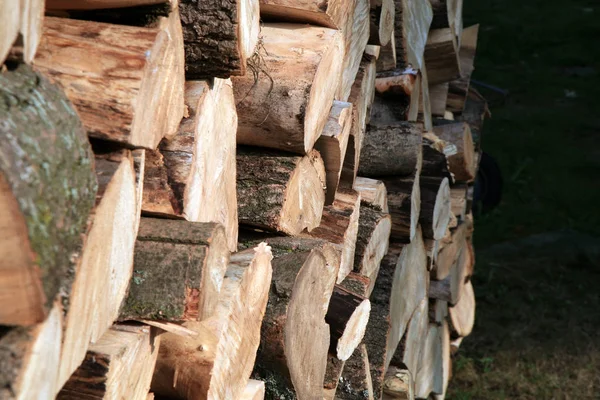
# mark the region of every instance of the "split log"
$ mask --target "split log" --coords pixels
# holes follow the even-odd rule
[[[433,130],[436,135],[441,139],[456,146],[456,154],[448,156],[450,170],[454,175],[457,182],[472,182],[476,174],[476,167],[475,148],[473,142],[471,131],[468,124],[464,122],[447,124],[436,126]]]
[[[0,378],[0,398],[7,400],[20,399],[37,399],[54,398],[55,393],[60,389],[57,385],[57,378],[61,344],[62,322],[62,308],[60,302],[56,301],[44,322],[30,327],[16,327],[12,328],[4,327],[0,330]]]
[[[467,223],[460,223],[457,228],[452,230],[451,235],[450,242],[444,245],[442,249],[439,252],[435,261],[431,276],[436,280],[443,280],[449,275],[452,267],[457,261],[466,242],[465,238],[467,234]]]
[[[414,384],[412,375],[409,370],[390,365],[386,373],[384,384],[382,400],[414,400]]]
[[[0,120],[4,122],[0,128],[0,232],[0,324],[27,326],[44,321],[58,293],[62,291],[68,292],[68,274],[76,268],[90,211],[93,207],[97,186],[94,173],[91,149],[76,113],[62,91],[28,66],[20,65],[16,69],[0,71]]]
[[[434,385],[433,390],[436,400],[443,400],[445,397],[452,370],[451,351],[450,335],[448,323],[447,321],[443,321],[440,328],[441,344],[441,358],[439,362],[441,365],[441,373],[439,373],[439,366],[438,368],[438,372],[434,377]]]
[[[232,78],[237,110],[239,118],[237,137],[238,144],[268,147],[304,154],[310,151],[321,134],[329,116],[329,109],[339,85],[342,68],[343,50],[343,39],[340,32],[330,29],[304,25],[280,24],[265,24],[261,30],[263,52],[259,53],[260,63],[243,76]]]
[[[432,85],[451,81],[459,78],[461,74],[457,40],[456,37],[450,28],[445,28],[441,29],[434,29],[429,32],[424,52],[424,61],[427,66],[428,82]]]
[[[365,60],[361,63],[348,99],[354,106],[352,116],[352,125],[348,144],[340,181],[340,186],[349,188],[353,187],[360,161],[360,154],[365,132],[366,126],[370,117],[370,111],[374,98],[374,89],[376,74],[375,60]]]
[[[314,150],[304,157],[260,149],[237,147],[237,191],[239,223],[295,235],[306,229],[310,232],[320,224],[325,198],[325,173],[324,164],[318,152]]]
[[[357,172],[361,175],[369,177],[392,176],[405,176],[413,174],[420,166],[422,139],[422,125],[408,122],[404,122],[392,126],[382,127],[370,126],[365,135],[361,150],[360,158],[361,162]]]
[[[419,222],[423,229],[423,233],[424,237],[436,240],[443,238],[448,227],[451,213],[450,200],[450,192],[448,178],[429,177],[421,176],[420,181],[421,206],[420,211]]]
[[[3,64],[19,34],[21,18],[21,6],[19,1],[3,1],[0,5],[0,64]]]
[[[459,219],[463,220],[466,215],[466,208],[467,196],[468,184],[454,184],[450,189],[451,203],[451,209],[453,214]]]
[[[357,273],[351,272],[346,278],[340,285],[343,288],[349,291],[358,295],[366,298],[370,297],[370,295],[374,286],[374,280],[371,280],[371,278],[361,275]]]
[[[110,399],[119,398],[137,400],[146,400],[160,344],[160,338],[155,329],[141,325],[116,325],[105,333],[98,341],[90,346],[83,362],[58,394],[57,399],[62,400],[75,400]]]
[[[121,143],[132,146],[154,149],[163,137],[171,137],[176,133],[184,111],[184,94],[183,53],[180,48],[181,28],[177,13],[173,12],[168,18],[160,18],[154,28],[136,27],[50,17],[45,18],[44,31],[34,65],[41,71],[63,86],[67,95],[74,105],[89,136]]]
[[[227,241],[223,227],[215,223],[199,223],[177,220],[168,220],[149,218],[142,218],[135,246],[134,273],[129,286],[128,294],[121,307],[119,320],[142,319],[169,321],[193,321],[207,318],[213,314],[229,258]]]
[[[185,74],[187,79],[201,79],[209,77],[227,78],[231,75],[244,75],[247,70],[247,62],[254,54],[259,41],[259,33],[261,29],[259,24],[260,16],[258,0],[233,0],[221,1],[189,0],[179,0],[179,11],[181,16],[185,54]]]
[[[11,60],[21,61],[30,64],[34,59],[42,34],[42,26],[44,22],[44,0],[21,0],[20,2],[14,1],[5,1],[0,7],[0,63],[1,65],[8,54]]]
[[[437,117],[444,117],[446,110],[450,83],[446,82],[446,83],[437,84],[429,86],[429,95],[431,108],[431,112],[432,116]]]
[[[357,177],[353,188],[360,193],[361,200],[374,206],[380,207],[384,213],[389,213],[387,198],[387,191],[385,185],[382,181],[361,177]]]
[[[328,119],[321,135],[315,143],[314,148],[319,151],[324,162],[326,175],[326,193],[325,204],[329,205],[333,203],[338,186],[346,153],[352,121],[352,104],[344,102],[334,101],[330,111]]]
[[[463,121],[468,123],[472,133],[474,145],[477,151],[480,151],[482,139],[482,129],[485,118],[491,116],[487,102],[483,96],[478,91],[471,87],[469,87],[464,109],[461,115],[456,119],[459,121]]]
[[[459,54],[461,69],[461,78],[450,82],[447,103],[447,107],[450,111],[455,112],[462,113],[465,108],[465,104],[469,90],[471,76],[474,69],[474,60],[476,51],[479,26],[478,24],[466,28],[462,31]]]
[[[260,339],[260,329],[266,306],[272,273],[270,248],[263,243],[255,248],[232,254],[212,317],[201,321],[185,321],[184,326],[197,332],[197,337],[183,337],[169,333],[164,333],[152,382],[152,391],[163,396],[179,399],[205,398],[224,399],[238,399],[243,392],[250,376]]]
[[[335,245],[340,254],[340,265],[337,279],[337,283],[342,282],[347,275],[352,271],[354,264],[355,249],[359,227],[359,217],[361,209],[361,198],[359,194],[352,190],[340,189],[336,194],[335,200],[332,205],[324,207],[320,225],[312,230],[307,236],[325,240]]]
[[[461,37],[462,26],[463,22],[462,16],[463,0],[430,0],[433,12],[433,18],[431,26],[431,29],[448,28],[449,26],[457,37]]]
[[[435,143],[428,139],[430,138],[424,136],[422,150],[422,160],[421,175],[429,177],[443,177],[447,178],[449,182],[453,182],[453,176],[450,172],[447,158],[443,151],[444,149],[440,147],[440,143]],[[425,135],[429,136],[430,132]]]
[[[434,391],[435,385],[435,377],[443,374],[442,355],[442,336],[443,328],[435,324],[429,324],[425,341],[420,357],[418,371],[415,377],[415,397],[425,399]]]
[[[299,239],[283,238],[277,246],[273,245],[273,279],[261,334],[261,345],[258,352],[255,368],[255,375],[266,381],[267,397],[309,399],[321,398],[323,394],[323,386],[330,340],[329,328],[325,321],[325,316],[338,272],[338,266],[331,265],[322,251],[317,248],[307,250],[294,244]],[[289,246],[284,246],[285,239],[289,239]]]
[[[375,94],[373,102],[370,123],[371,126],[387,126],[392,125],[409,120],[408,117],[411,96],[405,95],[384,96]],[[416,116],[412,121],[412,122],[416,122]],[[419,91],[412,91],[414,93]]]
[[[405,0],[394,0],[395,4],[395,18],[394,29],[396,49],[396,56],[399,64],[405,66],[411,65],[414,69],[421,69],[423,66],[423,56],[433,15],[429,0],[419,0],[415,1]]]
[[[410,321],[398,346],[391,362],[392,365],[400,366],[408,370],[412,376],[416,375],[418,371],[419,358],[426,338],[429,321],[429,306],[427,295],[420,302],[410,318]]]
[[[182,120],[176,136],[171,140],[163,140],[157,151],[147,151],[147,162],[142,210],[147,214],[170,217],[182,217],[193,222],[217,222],[224,225],[230,251],[236,251],[238,223],[237,219],[236,164],[235,158],[236,150],[237,115],[230,81],[216,78],[212,81],[189,81],[185,83],[185,101],[189,115]]]
[[[386,45],[381,47],[380,55],[377,62],[377,71],[388,71],[396,69],[397,65],[396,55],[395,34],[396,33],[392,32],[390,40]]]
[[[420,92],[419,109],[418,120],[422,120],[426,132],[430,132],[433,127],[433,123],[431,107],[431,101],[429,93],[429,83],[427,70],[426,65],[426,61],[424,61],[420,73],[421,81]]]
[[[278,21],[293,22],[309,24],[340,30],[344,30],[353,16],[353,10],[355,6],[355,0],[328,0],[322,3],[313,0],[300,3],[289,0],[260,0],[260,14],[262,19],[266,21]]]
[[[422,90],[413,90],[408,102],[407,106],[408,106],[406,113],[406,120],[412,122],[417,121],[419,116],[419,108],[422,101],[421,94]],[[422,81],[423,81],[421,72],[419,72],[415,81],[415,88],[422,88]]]
[[[125,296],[133,269],[134,246],[139,222],[139,200],[132,154],[129,150],[114,150],[109,147],[105,149],[96,143],[93,148],[96,153],[95,166],[98,183],[98,193],[95,206],[91,218],[91,223],[78,265],[74,270],[74,279],[67,299],[63,298],[63,304],[67,303],[59,376],[58,388],[62,387],[83,360],[90,342],[97,342],[118,317],[120,305]]]
[[[406,69],[401,69],[390,71],[378,72],[375,85],[376,85],[376,93],[380,95],[388,95],[392,96],[403,95],[410,96],[415,88],[415,83],[417,75],[413,69],[408,68]]]
[[[244,389],[244,390],[238,400],[263,400],[265,395],[265,384],[264,382],[252,379],[249,380]]]
[[[344,367],[336,395],[336,399],[345,400],[352,400],[357,398],[361,398],[371,400],[375,399],[373,391],[373,387],[370,370],[370,365],[367,347],[362,343],[355,351],[351,357],[346,361]]]
[[[395,5],[393,0],[370,0],[370,35],[368,43],[374,45],[384,46],[388,44],[394,31],[395,11]]]
[[[354,271],[370,278],[375,273],[382,259],[388,250],[391,227],[392,226],[390,215],[382,212],[378,209],[366,203],[362,203],[360,207],[360,213],[358,225],[358,231],[354,259]]]
[[[345,361],[340,360],[333,354],[329,353],[328,355],[326,372],[325,374],[323,390],[323,400],[332,400],[336,399],[336,393],[345,364]]]
[[[430,281],[430,287],[429,292],[430,296],[429,301],[429,322],[438,324],[436,325],[441,325],[443,321],[447,318],[448,314],[448,302],[441,300],[432,298],[431,295],[432,290],[431,288],[432,284],[437,281]]]
[[[344,53],[340,85],[336,93],[336,99],[353,103],[355,107],[358,107],[357,102],[350,100],[351,91],[355,83],[365,48],[369,40],[370,14],[370,0],[355,0],[351,8],[353,14],[346,20],[346,26],[342,28],[344,45]]]
[[[462,290],[462,295],[460,301],[453,307],[449,307],[450,325],[451,332],[453,338],[469,336],[473,328],[475,319],[475,296],[472,284],[469,280]]]
[[[380,55],[381,47],[382,46],[376,45],[372,45],[368,44],[365,48],[364,52],[363,57],[368,59],[371,60],[373,59],[378,60]]]
[[[467,245],[465,244],[460,251],[459,255],[455,263],[451,268],[449,275],[444,279],[440,281],[432,280],[430,286],[429,293],[429,297],[442,300],[447,302],[453,306],[459,302],[470,270],[470,253]]]
[[[451,351],[451,355],[454,356],[458,352],[464,338],[462,337],[458,337],[458,338],[451,340],[450,345]]]
[[[333,291],[325,319],[330,328],[330,352],[334,353],[339,360],[346,361],[353,353],[362,340],[368,323],[371,306],[369,300],[363,297],[349,291],[340,286],[336,286]]]
[[[381,178],[385,185],[388,193],[388,205],[392,221],[392,225],[390,238],[399,241],[407,243],[414,239],[416,234],[420,211],[420,186],[419,182],[420,178],[420,174],[416,174],[412,177],[404,178]]]

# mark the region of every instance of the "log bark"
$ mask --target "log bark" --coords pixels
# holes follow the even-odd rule
[[[221,1],[179,0],[179,9],[183,31],[183,39],[185,51],[185,73],[187,79],[201,79],[211,77],[227,78],[231,75],[243,75],[247,72],[246,64],[253,55],[259,41],[260,24],[259,5],[258,0],[233,0]]]
[[[413,174],[419,167],[421,156],[422,138],[421,133],[423,127],[419,124],[407,122],[385,127],[370,126],[365,135],[360,154],[361,162],[358,170],[358,174],[369,177],[394,176],[405,176]]]
[[[334,101],[330,111],[329,116],[321,135],[316,142],[314,148],[320,153],[325,165],[326,179],[326,192],[325,205],[333,204],[338,186],[346,153],[352,122],[352,104],[344,102]]]
[[[394,27],[396,50],[397,63],[406,67],[409,63],[414,69],[421,69],[423,66],[423,55],[433,14],[429,0],[420,0],[416,1],[402,0],[394,0],[395,4],[395,22]]]
[[[441,374],[438,368],[438,373],[434,378],[434,387],[433,391],[435,395],[435,400],[442,400],[445,398],[452,370],[451,349],[449,326],[447,321],[443,321],[441,325],[441,358],[439,361],[441,365]]]
[[[95,343],[90,346],[83,362],[58,394],[57,399],[62,400],[78,399],[85,400],[121,398],[136,400],[146,400],[160,344],[160,338],[157,334],[157,330],[147,326],[131,325],[117,325],[110,329]]]
[[[163,140],[157,150],[147,152],[147,163],[142,210],[147,214],[169,217],[177,217],[196,222],[218,222],[224,226],[230,251],[236,251],[238,226],[237,215],[236,172],[236,143],[237,117],[231,82],[217,78],[211,81],[186,81],[185,101],[189,115],[182,120],[176,136],[170,140]]]
[[[57,384],[58,367],[60,359],[60,354],[62,326],[62,307],[57,300],[44,321],[30,327],[3,327],[0,336],[0,398],[8,400],[21,399],[53,398],[58,389]]]
[[[381,178],[387,188],[388,194],[388,205],[392,221],[392,225],[390,238],[398,241],[407,243],[414,239],[416,233],[420,210],[420,176],[416,173],[413,177],[403,178]]]
[[[371,378],[369,358],[367,348],[365,344],[361,344],[355,351],[351,357],[346,362],[342,374],[341,380],[336,393],[336,399],[346,400],[350,400],[359,398],[371,400],[375,399],[373,391],[373,386]]]
[[[377,62],[377,71],[388,71],[396,69],[397,65],[396,55],[395,34],[396,33],[392,32],[390,40],[387,44],[381,47],[380,55]]]
[[[284,241],[280,241],[277,247],[273,247],[273,279],[265,319],[262,324],[261,343],[257,356],[255,374],[266,382],[267,398],[286,398],[313,399],[322,397],[330,338],[329,328],[325,321],[325,316],[337,275],[338,266],[330,265],[320,249],[306,250],[294,245],[294,238],[290,238],[289,245],[285,246]]]
[[[263,400],[265,395],[265,386],[264,382],[256,380],[250,379],[249,380],[244,389],[244,390],[239,398],[241,400]]]
[[[459,78],[461,73],[458,48],[456,37],[450,28],[445,28],[441,29],[435,29],[430,31],[424,53],[424,61],[427,66],[427,70],[428,80],[430,85],[441,83],[448,82]]]
[[[330,328],[330,352],[336,355],[339,360],[345,361],[351,356],[362,340],[368,323],[371,306],[369,300],[361,296],[355,294],[338,285],[337,284],[333,291],[325,319]]]
[[[449,89],[447,106],[450,111],[460,113],[464,112],[467,96],[469,91],[471,74],[474,70],[474,60],[476,51],[479,27],[478,24],[464,29],[462,32],[459,52],[459,56],[461,68],[461,77],[449,83]]]
[[[36,53],[42,34],[42,27],[44,19],[44,0],[23,0],[19,2],[11,1],[4,2],[0,7],[0,64],[2,64],[8,55],[11,60],[16,61],[22,61],[28,64],[32,63]]]
[[[451,233],[451,237],[449,243],[445,244],[439,251],[432,270],[432,279],[439,280],[445,279],[450,273],[452,266],[455,264],[459,257],[462,249],[466,243],[465,238],[467,234],[467,223],[460,223],[457,228],[453,229]]]
[[[395,5],[393,0],[370,0],[370,35],[368,43],[374,45],[384,46],[389,43],[394,30],[395,10]]]
[[[384,384],[382,400],[391,400],[395,399],[400,400],[414,400],[414,384],[412,375],[409,370],[400,368],[392,365],[387,370]]]
[[[435,388],[435,376],[443,374],[442,357],[442,336],[443,328],[435,324],[429,324],[425,341],[420,357],[418,371],[415,378],[415,394],[417,398],[428,398]]]
[[[487,102],[483,96],[478,91],[471,87],[468,92],[463,113],[456,120],[467,122],[471,130],[475,147],[477,151],[480,151],[482,139],[482,129],[485,118],[491,116]]]
[[[443,177],[448,178],[449,182],[453,182],[453,175],[450,173],[448,161],[446,156],[438,143],[433,143],[429,138],[423,137],[422,156],[422,162],[421,175],[428,177]]]
[[[423,235],[427,238],[437,240],[443,238],[448,227],[450,219],[451,212],[449,183],[447,178],[431,177],[420,176],[420,181],[421,205],[419,221],[423,229]]]
[[[329,109],[340,81],[343,55],[343,38],[338,31],[326,28],[289,24],[265,24],[261,30],[263,51],[256,57],[261,61],[243,76],[232,78],[239,121],[237,140],[238,144],[268,147],[303,154],[310,151],[321,134],[329,116]]]
[[[454,174],[456,182],[472,182],[476,174],[476,165],[475,148],[473,142],[471,131],[468,124],[464,122],[441,125],[435,127],[433,131],[439,138],[455,146],[456,148],[456,154],[448,156],[448,160],[450,171]]]
[[[457,37],[461,37],[463,21],[462,16],[463,0],[430,0],[433,12],[433,18],[431,26],[431,29],[437,29],[450,27],[451,29]]]
[[[460,301],[453,307],[449,307],[449,314],[450,328],[453,338],[469,336],[473,328],[475,319],[475,296],[472,284],[469,280],[462,289],[462,295]]]
[[[359,194],[352,190],[341,189],[336,194],[336,198],[332,205],[324,207],[320,225],[307,234],[302,234],[311,237],[325,240],[335,245],[340,254],[340,266],[336,283],[342,282],[347,275],[352,271],[354,264],[355,249],[359,227],[359,221],[361,198]]]
[[[213,316],[202,321],[187,321],[183,325],[199,334],[195,337],[183,337],[169,333],[163,335],[157,363],[152,382],[152,392],[177,399],[203,398],[214,399],[238,399],[243,392],[250,376],[260,339],[260,329],[266,306],[272,273],[270,248],[262,242],[254,249],[248,249],[232,255],[221,287]]]
[[[436,84],[429,86],[429,94],[431,110],[432,117],[443,117],[446,111],[449,89],[449,82],[444,83]]]
[[[171,137],[176,133],[184,111],[183,87],[184,83],[183,64],[183,53],[180,48],[181,28],[177,13],[173,12],[168,18],[160,18],[155,27],[136,27],[50,17],[45,18],[44,32],[35,61],[35,66],[62,86],[80,116],[89,136],[101,139],[114,141],[130,146],[154,149],[163,137]]]
[[[326,372],[325,375],[323,391],[323,400],[334,400],[336,397],[336,393],[345,364],[345,361],[339,360],[334,354],[330,353],[328,355]]]
[[[382,181],[361,177],[357,177],[355,181],[354,188],[361,195],[361,200],[372,205],[380,208],[385,213],[389,213],[387,198],[387,190],[384,183]]]
[[[60,89],[25,65],[20,65],[16,69],[0,71],[0,137],[0,232],[0,324],[29,326],[44,321],[58,293],[70,283],[68,277],[76,267],[87,225],[87,220],[94,203],[97,187],[93,166],[91,149],[76,113]]]
[[[97,342],[118,317],[120,305],[125,296],[132,273],[135,240],[137,233],[140,212],[138,195],[140,188],[136,187],[136,179],[131,150],[115,150],[94,144],[95,168],[99,187],[95,207],[91,216],[91,222],[78,264],[73,273],[74,279],[63,299],[66,315],[59,374],[58,388],[62,387],[83,360],[90,342]]]
[[[328,0],[324,2],[320,2],[313,0],[300,3],[290,0],[260,0],[260,10],[261,18],[266,21],[279,21],[303,23],[315,25],[344,31],[348,26],[349,22],[353,17],[353,11],[357,0]]]
[[[370,123],[371,126],[385,126],[394,125],[409,120],[408,115],[410,104],[410,100],[411,96],[403,95],[386,96],[376,94],[373,102]],[[416,116],[412,121],[416,122]]]
[[[401,340],[395,352],[391,362],[392,365],[400,366],[409,371],[411,376],[415,376],[418,371],[419,360],[426,336],[429,322],[429,305],[427,296],[425,296],[417,306],[412,315]]]
[[[324,186],[325,182],[325,171],[323,162],[318,152],[313,150],[307,156],[297,156],[265,150],[260,150],[248,148],[237,148],[237,182],[238,218],[240,223],[274,231],[295,235],[306,229],[310,232],[320,224],[325,198]]]
[[[119,320],[142,319],[169,321],[194,321],[208,318],[212,315],[216,306],[216,302],[227,266],[229,253],[223,227],[215,223],[196,223],[184,221],[143,218],[140,227],[135,246],[134,273],[129,286],[128,294],[121,307]]]
[[[357,273],[351,272],[346,278],[340,285],[343,288],[350,292],[354,293],[358,295],[366,298],[370,297],[370,295],[374,286],[374,279],[372,282],[371,278],[361,275]]]
[[[371,277],[378,267],[382,259],[388,250],[391,227],[392,226],[390,215],[382,212],[378,209],[366,203],[362,203],[360,207],[360,215],[359,219],[353,270],[358,273],[367,277]]]

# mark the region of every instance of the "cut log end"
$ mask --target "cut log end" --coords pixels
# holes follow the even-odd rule
[[[347,360],[353,353],[362,340],[364,336],[370,313],[371,305],[369,300],[365,298],[352,314],[346,325],[346,327],[342,336],[338,341],[336,348],[337,358],[343,361]]]

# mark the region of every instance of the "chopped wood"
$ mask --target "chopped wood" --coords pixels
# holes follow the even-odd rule
[[[406,111],[406,120],[413,122],[417,121],[419,117],[419,110],[421,106],[422,98],[421,100],[422,92],[422,74],[423,73],[419,72],[415,81],[415,88],[421,88],[421,90],[413,90],[411,95],[407,104],[408,107]]]
[[[334,101],[330,110],[329,116],[321,135],[315,143],[314,148],[319,151],[324,162],[326,175],[326,193],[325,204],[329,205],[333,203],[338,186],[346,153],[352,122],[352,103]]]
[[[461,74],[458,47],[456,37],[450,28],[445,28],[441,29],[434,29],[430,31],[424,53],[424,61],[427,67],[428,82],[432,85],[451,81],[460,77]]]
[[[442,338],[443,328],[435,324],[429,324],[423,348],[420,357],[418,371],[415,377],[415,397],[425,399],[435,390],[435,382],[436,376],[443,374],[442,355]]]
[[[459,56],[461,68],[461,78],[450,82],[447,102],[447,106],[450,111],[463,113],[469,90],[471,74],[474,70],[474,60],[476,51],[479,27],[479,24],[465,28],[462,32],[459,52]]]
[[[158,26],[150,28],[119,25],[51,17],[45,17],[43,34],[35,61],[35,66],[62,86],[75,107],[89,136],[118,142],[131,146],[154,149],[163,137],[171,137],[176,133],[184,110],[183,87],[184,83],[183,68],[183,55],[178,45],[182,34],[179,20],[173,12],[169,18],[161,18]],[[118,70],[119,74],[115,75],[114,70]]]
[[[429,86],[429,94],[431,110],[432,117],[444,117],[446,110],[447,103],[449,90],[449,83],[447,82]]]
[[[425,296],[417,306],[412,315],[401,340],[394,354],[391,364],[403,367],[409,371],[412,376],[416,375],[418,371],[419,358],[426,338],[429,319],[429,309],[427,296]]]
[[[179,220],[168,220],[149,218],[142,218],[135,246],[134,271],[129,287],[128,294],[121,307],[119,320],[144,319],[167,321],[194,321],[208,318],[213,314],[229,258],[229,252],[223,227],[216,223],[197,223]]]
[[[391,227],[391,220],[390,215],[382,212],[378,209],[366,203],[362,203],[360,207],[360,213],[358,225],[358,231],[354,259],[354,271],[370,278],[379,266],[381,260],[387,252],[389,242]]]
[[[343,288],[351,292],[363,297],[368,298],[372,291],[374,284],[375,280],[364,276],[352,271],[340,285]]]
[[[44,22],[44,0],[20,0],[20,2],[14,1],[5,1],[0,7],[0,64],[4,63],[5,59],[8,54],[10,61],[22,61],[28,64],[32,63],[36,53],[42,34],[42,26]]]
[[[431,5],[429,0],[394,0],[395,4],[395,24],[394,29],[396,49],[396,56],[398,61],[398,65],[407,66],[411,65],[414,69],[421,69],[423,66],[423,56],[433,15]]]
[[[154,330],[147,326],[130,326],[124,331],[122,327],[116,326],[110,329],[95,343],[90,346],[82,363],[58,394],[56,398],[60,400],[78,399],[108,399],[119,398],[137,400],[146,400],[160,344],[160,338]]]
[[[456,36],[460,37],[463,23],[462,16],[463,0],[430,0],[433,12],[433,18],[431,26],[431,29],[448,28],[449,26]]]
[[[397,66],[396,55],[395,34],[396,33],[392,32],[390,40],[385,46],[381,46],[380,55],[377,62],[377,71],[388,71],[396,69]]]
[[[431,131],[433,127],[433,123],[431,107],[431,101],[429,91],[429,83],[427,70],[425,65],[426,63],[424,60],[420,75],[421,79],[420,96],[418,108],[418,119],[423,121],[424,127],[427,132]]]
[[[329,110],[340,81],[343,56],[343,39],[341,33],[331,29],[305,25],[283,24],[265,24],[261,29],[263,51],[258,54],[262,62],[243,76],[232,78],[239,121],[237,140],[238,144],[268,147],[303,154],[310,151],[321,134],[329,116]]]
[[[448,227],[451,213],[450,198],[450,190],[447,178],[431,177],[421,176],[419,181],[420,185],[420,192],[421,204],[419,222],[423,229],[423,233],[424,237],[436,240],[443,238]]]
[[[147,325],[152,326],[161,330],[167,332],[173,333],[181,336],[192,337],[197,336],[197,333],[191,330],[186,328],[178,323],[175,323],[167,321],[158,321],[143,319],[139,319],[135,322],[140,322]]]
[[[384,213],[389,213],[387,198],[387,191],[384,183],[381,181],[369,178],[361,177],[357,177],[354,184],[354,189],[360,193],[361,200],[370,204],[381,208]]]
[[[264,382],[252,379],[249,379],[239,399],[240,400],[263,400],[265,395],[265,384]]]
[[[0,64],[3,64],[19,34],[21,19],[21,8],[20,1],[3,1],[0,5]]]
[[[60,302],[56,301],[44,321],[30,327],[3,327],[0,336],[0,385],[0,398],[8,400],[19,399],[36,399],[53,398],[60,387],[57,383],[57,379],[60,356],[62,325],[62,308]]]
[[[310,232],[320,224],[325,198],[325,171],[323,161],[315,149],[305,156],[299,156],[260,149],[237,147],[237,183],[238,217],[240,224],[245,224],[264,229],[295,235],[306,229]]]
[[[473,329],[475,317],[475,295],[471,281],[469,281],[464,284],[460,301],[453,307],[449,307],[449,315],[450,327],[453,338],[460,337],[464,337],[469,335]]]
[[[216,78],[210,81],[186,81],[185,86],[185,98],[188,114],[182,121],[175,137],[170,140],[164,139],[157,150],[147,152],[144,192],[142,210],[147,214],[168,217],[182,217],[193,222],[217,222],[224,225],[230,251],[236,251],[238,226],[237,215],[236,170],[236,145],[237,117],[231,81]]]
[[[380,95],[388,94],[393,96],[398,95],[405,95],[410,96],[415,88],[415,84],[417,75],[412,69],[401,69],[390,71],[378,72],[375,85],[376,93]]]
[[[365,48],[364,57],[369,59],[373,59],[377,60],[379,58],[381,50],[381,46],[377,45],[370,45],[368,44]]]
[[[453,176],[450,172],[447,158],[444,152],[444,148],[440,148],[439,142],[437,143],[432,142],[428,137],[424,136],[422,150],[422,160],[421,175],[431,177],[446,177],[451,183],[454,180]],[[429,136],[429,133],[425,135]]]
[[[330,352],[335,354],[338,359],[345,362],[353,353],[363,338],[368,321],[371,308],[370,301],[363,297],[349,291],[338,285],[336,285],[333,291],[325,319],[325,321],[329,324],[331,340],[330,345]]]
[[[392,226],[390,238],[402,242],[409,242],[415,238],[420,211],[420,187],[419,182],[420,178],[420,174],[416,174],[412,177],[402,178],[381,178],[385,185],[388,193],[388,205],[392,221]]]
[[[199,398],[236,399],[240,397],[244,390],[251,373],[260,339],[260,328],[265,311],[272,273],[270,248],[262,242],[254,249],[249,249],[232,254],[224,279],[213,316],[202,321],[190,321],[183,323],[187,328],[195,330],[199,334],[191,339],[168,333],[162,334],[162,341],[152,383],[152,391],[161,395],[179,399]]]
[[[441,249],[438,254],[432,270],[432,279],[439,280],[445,279],[450,273],[452,267],[456,262],[460,256],[461,250],[466,244],[465,238],[467,234],[467,223],[459,223],[458,227],[452,230],[449,243],[445,244]]]
[[[328,0],[321,2],[314,0],[299,2],[291,0],[260,0],[260,10],[261,18],[266,21],[280,21],[303,23],[315,25],[341,30],[347,29],[348,21],[353,18],[353,11],[355,8],[356,0]]]
[[[409,370],[400,368],[391,364],[386,373],[383,390],[382,400],[414,400],[414,384],[412,375]]]
[[[255,53],[259,40],[259,32],[264,33],[259,24],[260,16],[258,0],[228,0],[224,1],[210,0],[179,0],[179,9],[183,31],[183,39],[185,51],[185,73],[187,79],[201,79],[209,77],[227,78],[231,75],[245,75],[247,63]]]
[[[429,322],[438,324],[436,325],[441,325],[443,321],[447,318],[448,314],[448,302],[441,300],[432,298],[430,294],[429,302]],[[430,283],[430,293],[431,295],[431,287],[434,281],[432,280]]]
[[[257,356],[255,375],[266,382],[267,398],[290,398],[295,395],[298,399],[314,399],[322,397],[330,338],[329,327],[324,320],[336,278],[338,266],[331,265],[322,251],[312,245],[313,250],[305,250],[295,245],[298,239],[290,238],[289,245],[285,247],[285,241],[281,240],[277,246],[273,245],[273,277],[265,318],[262,325],[261,344]]]
[[[452,370],[451,349],[449,325],[447,321],[443,321],[440,328],[441,342],[441,356],[439,362],[441,365],[441,374],[438,367],[436,375],[434,377],[434,386],[433,390],[436,400],[443,400],[445,397]]]
[[[394,30],[395,12],[395,5],[393,0],[370,0],[370,35],[368,43],[374,45],[384,46],[389,43]]]
[[[451,186],[450,190],[451,200],[451,209],[453,214],[458,218],[462,220],[466,217],[466,211],[467,195],[468,185],[463,183],[458,183]]]
[[[111,8],[118,8],[135,7],[153,5],[163,5],[171,7],[176,4],[180,0],[46,0],[46,8],[50,10],[97,10]]]
[[[361,344],[354,352],[352,356],[345,362],[344,367],[337,390],[335,398],[342,400],[352,400],[357,398],[361,398],[370,400],[374,400],[373,386],[371,378],[369,358],[367,348],[365,344]]]
[[[434,133],[441,139],[456,146],[456,154],[448,156],[448,161],[450,170],[454,175],[457,182],[472,182],[476,174],[476,166],[475,149],[469,124],[465,122],[460,122],[456,123],[440,125],[433,128]]]
[[[335,245],[340,253],[340,264],[338,276],[336,282],[339,283],[352,271],[354,264],[355,249],[359,227],[359,221],[361,196],[354,190],[341,189],[336,193],[335,200],[332,205],[324,207],[320,225],[305,235],[311,237],[325,240]]]
[[[360,154],[361,162],[357,172],[362,176],[370,177],[393,176],[405,176],[413,174],[420,166],[422,139],[422,125],[409,122],[404,122],[389,126],[369,126],[365,134]]]
[[[20,65],[16,69],[0,71],[0,120],[4,121],[0,129],[0,232],[0,324],[29,326],[44,321],[57,295],[63,291],[68,294],[69,275],[77,266],[90,212],[94,204],[97,186],[93,168],[93,154],[77,115],[61,89],[25,65]]]

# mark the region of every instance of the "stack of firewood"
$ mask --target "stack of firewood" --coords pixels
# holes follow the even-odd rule
[[[474,318],[472,189],[477,170],[482,123],[487,111],[486,101],[469,86],[479,27],[462,28],[462,0],[307,0],[19,0],[0,3],[0,379],[0,399],[388,399],[443,398],[451,375],[451,355],[472,329]]]

